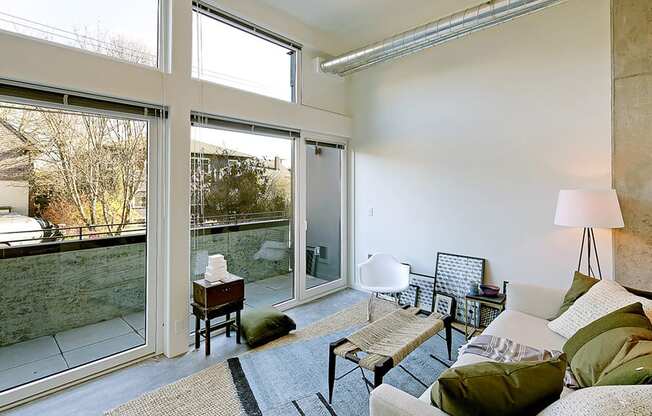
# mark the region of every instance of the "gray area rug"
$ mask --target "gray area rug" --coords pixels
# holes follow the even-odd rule
[[[327,404],[328,390],[327,384],[328,344],[358,329],[354,327],[347,330],[269,350],[243,356],[232,360],[238,360],[247,383],[260,414],[267,416],[288,415],[356,415],[368,415],[368,392],[359,369],[336,381],[332,405]],[[420,396],[437,378],[446,368],[443,364],[432,358],[430,353],[444,359],[447,355],[445,341],[436,335],[411,354],[397,367],[390,371],[383,381],[415,396]],[[337,367],[337,377],[355,368],[354,363],[338,358]],[[455,350],[463,341],[463,335],[454,332],[455,341],[454,346]],[[365,371],[367,378],[373,380],[373,374]]]
[[[288,415],[325,416],[368,415],[368,392],[358,369],[336,382],[332,407],[327,402],[327,364],[329,343],[353,332],[366,322],[366,301],[343,310],[307,327],[300,329],[285,337],[203,370],[130,401],[106,413],[110,416],[275,416]],[[418,397],[446,368],[430,357],[431,353],[442,359],[447,356],[444,339],[434,336],[411,354],[402,363],[403,368],[398,367],[389,372],[384,381]],[[337,376],[341,375],[353,368],[353,364],[338,357]],[[396,309],[394,305],[388,302],[380,305],[375,310],[378,318]],[[454,330],[453,358],[464,337]],[[373,377],[367,372],[367,379]]]

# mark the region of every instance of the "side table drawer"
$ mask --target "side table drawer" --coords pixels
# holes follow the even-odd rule
[[[236,281],[224,283],[220,283],[213,286],[207,286],[193,283],[193,296],[196,303],[202,306],[209,308],[229,303],[240,300],[244,298],[244,280],[236,280]]]

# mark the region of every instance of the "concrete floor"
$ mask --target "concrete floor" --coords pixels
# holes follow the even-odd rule
[[[56,416],[60,415],[70,416],[102,415],[106,411],[148,392],[197,372],[205,368],[246,351],[248,348],[245,344],[237,345],[234,337],[226,338],[223,334],[212,338],[212,356],[206,357],[203,350],[192,350],[184,356],[171,359],[156,357],[114,372],[10,410],[2,414],[9,416],[33,416],[40,415]],[[292,309],[287,312],[301,328],[348,307],[366,298],[367,294],[349,289],[346,289],[315,301]]]

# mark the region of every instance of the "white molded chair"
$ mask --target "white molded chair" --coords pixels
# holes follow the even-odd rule
[[[398,294],[409,288],[409,282],[410,266],[401,263],[391,255],[382,253],[378,253],[369,258],[368,260],[358,265],[358,270],[359,282],[362,289],[371,292],[367,310],[367,319],[371,321],[371,314],[373,297],[379,293],[390,293],[395,295],[398,302]]]

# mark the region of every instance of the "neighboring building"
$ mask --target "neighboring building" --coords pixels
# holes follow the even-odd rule
[[[29,215],[29,176],[32,168],[30,158],[26,151],[26,138],[7,121],[0,119],[0,212],[14,212],[25,216]]]
[[[204,212],[203,191],[208,191],[208,185],[203,182],[206,175],[211,175],[228,165],[232,161],[255,158],[255,156],[245,153],[199,141],[193,140],[191,143],[191,178],[192,182],[191,197],[191,214],[193,218],[204,218]],[[268,175],[281,186],[288,189],[288,194],[291,193],[292,177],[291,171],[283,165],[283,159],[276,157],[272,160],[266,160],[265,163]]]

